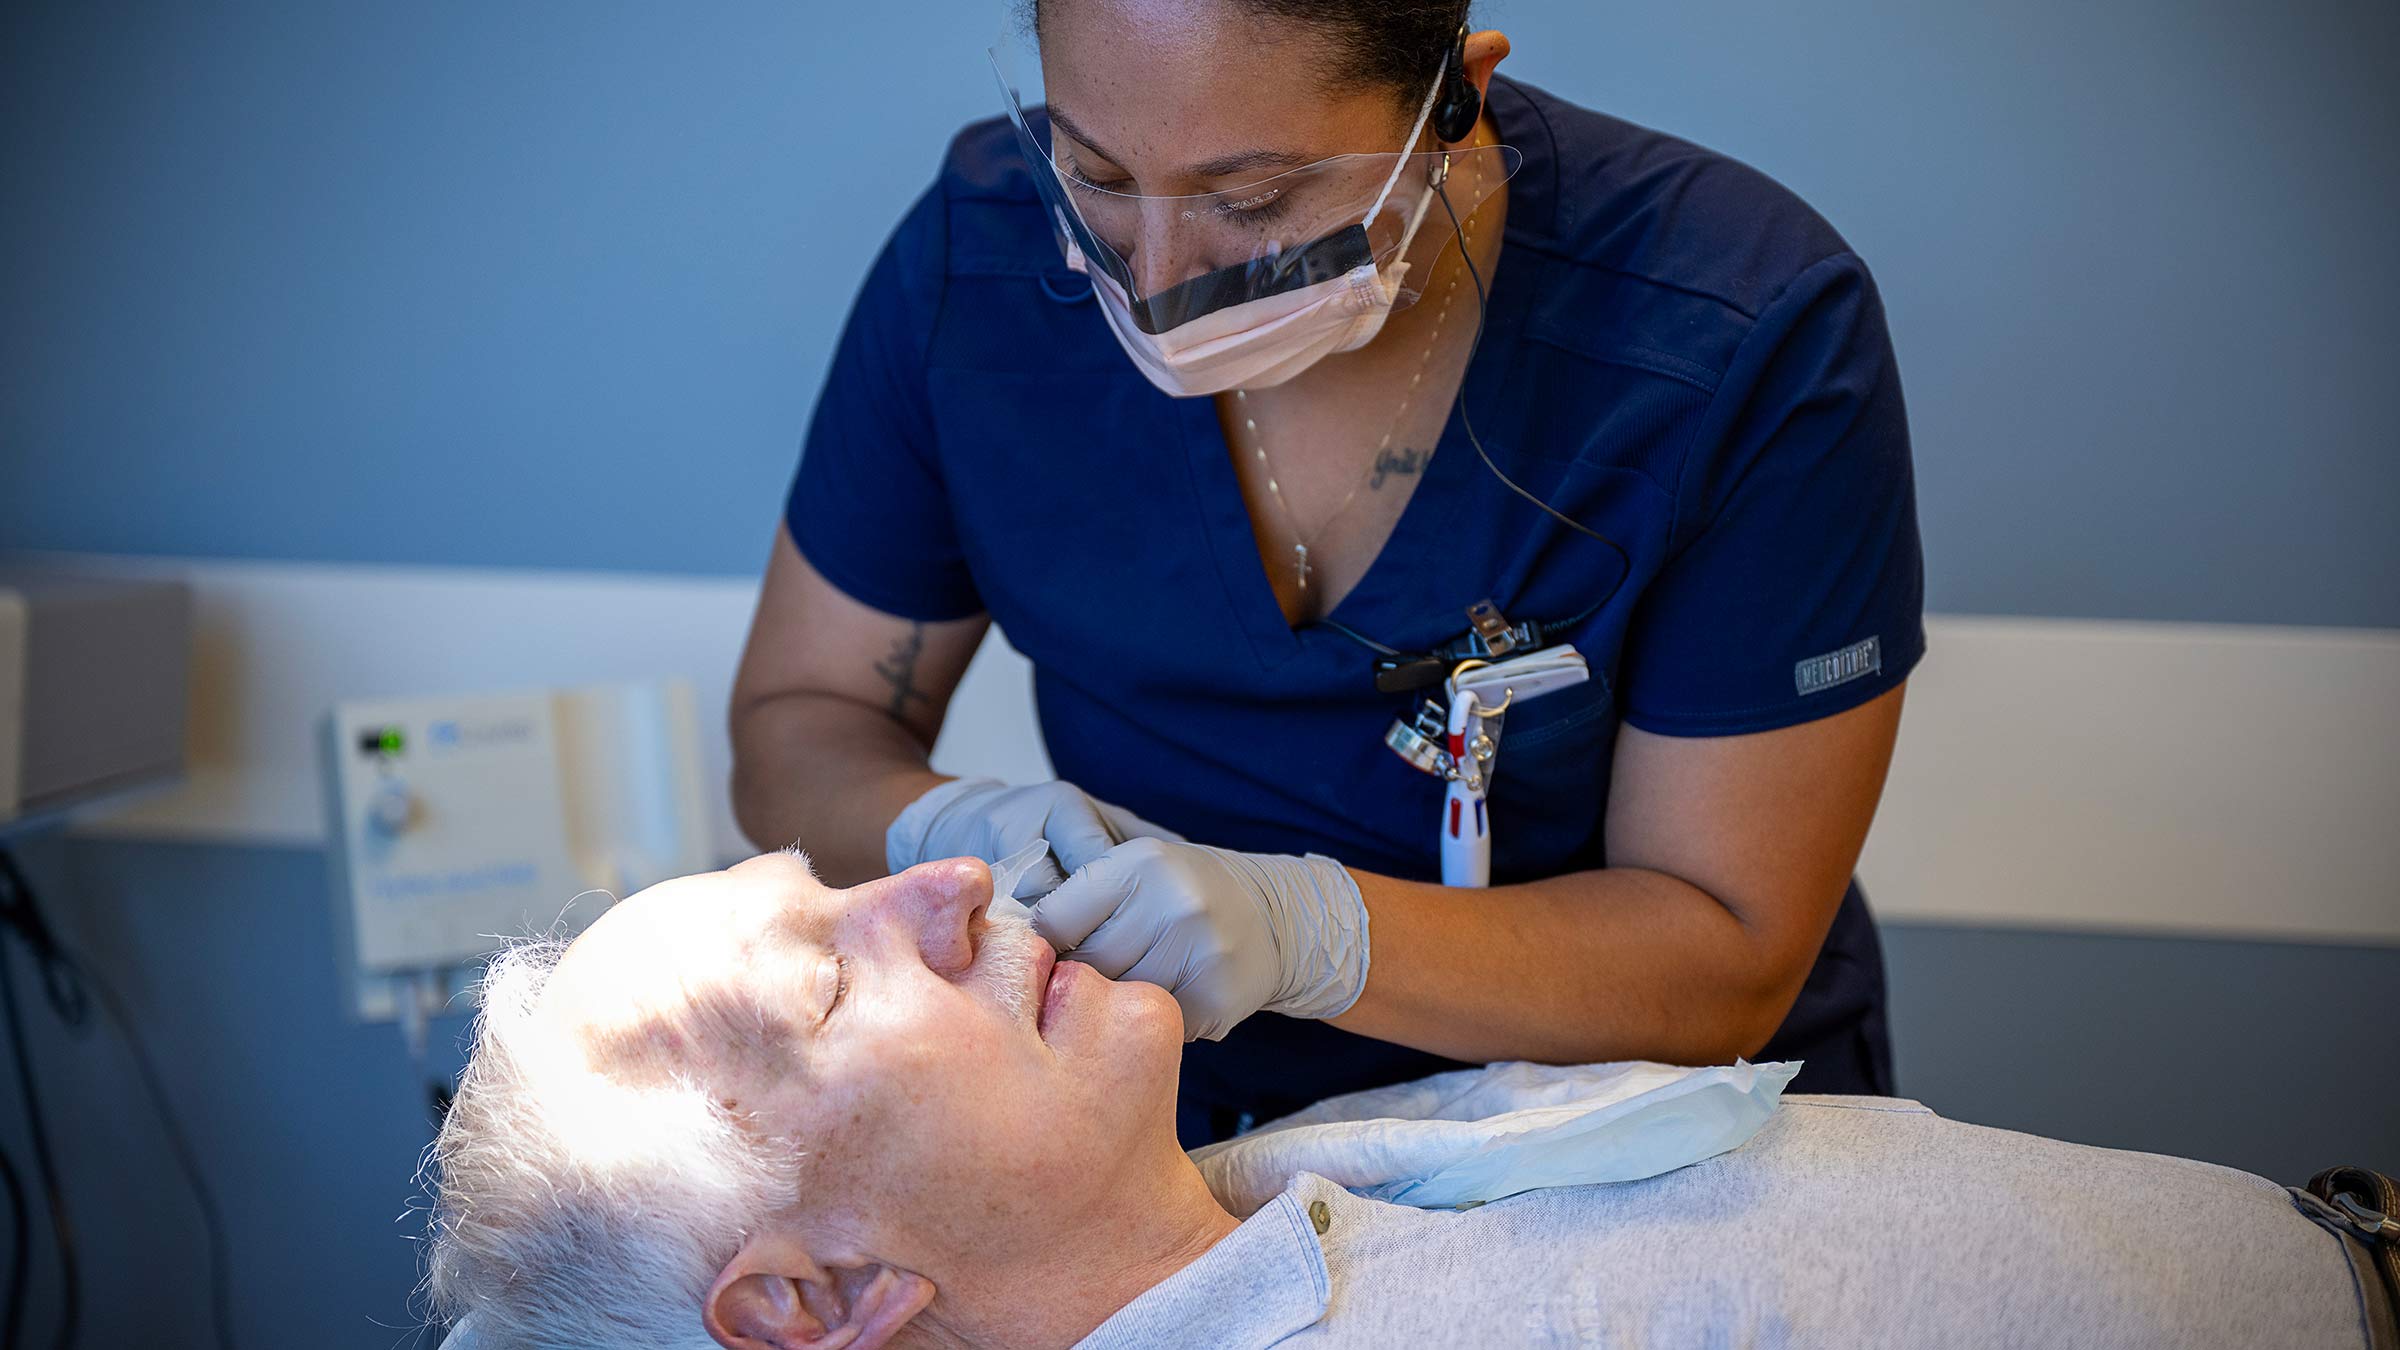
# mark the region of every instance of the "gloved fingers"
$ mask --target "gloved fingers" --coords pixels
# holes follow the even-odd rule
[[[1156,876],[1145,876],[1126,892],[1115,911],[1081,940],[1075,955],[1116,978],[1142,979],[1172,989],[1180,979],[1183,954],[1212,940],[1205,930],[1206,914],[1187,897],[1176,894]]]
[[[1193,980],[1173,992],[1183,1013],[1186,1041],[1201,1040],[1220,1041],[1236,1026],[1258,1009],[1240,1001],[1228,1000],[1222,988],[1205,980]]]
[[[1076,956],[1125,979],[1156,984],[1173,994],[1184,1011],[1187,1038],[1219,1039],[1271,997],[1276,986],[1278,944],[1241,872],[1216,850],[1139,839],[1117,849],[1110,857],[1157,855],[1136,870],[1137,883],[1112,914],[1084,939]]]
[[[1073,873],[1123,841],[1113,833],[1099,803],[1070,784],[1061,782],[1041,785],[1047,801],[1039,823],[1041,835],[1049,840],[1062,875]]]
[[[968,777],[945,781],[924,793],[897,814],[886,833],[886,864],[894,874],[920,862],[965,854],[994,859],[1004,856],[1007,850],[984,851],[983,812],[1007,790],[996,778]]]
[[[1174,842],[1188,842],[1187,838],[1179,833],[1154,823],[1125,808],[1094,798],[1092,802],[1118,844],[1139,837],[1152,837]]]
[[[1171,940],[1156,945],[1122,977],[1157,984],[1175,997],[1183,1013],[1186,1040],[1202,1039],[1219,1040],[1257,1007],[1233,993],[1234,979],[1226,964]]]
[[[1253,1010],[1233,1010],[1204,1006],[1193,999],[1178,998],[1185,1015],[1185,1041],[1201,1040],[1220,1041]]]
[[[1087,960],[1080,948],[1086,939],[1117,911],[1139,886],[1139,860],[1108,852],[1067,876],[1057,887],[1031,904],[1034,927],[1059,952],[1073,954],[1077,960]],[[1088,961],[1110,978],[1117,978],[1131,961],[1111,967],[1098,960]]]

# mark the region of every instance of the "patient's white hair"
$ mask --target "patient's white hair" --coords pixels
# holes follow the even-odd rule
[[[700,1321],[703,1301],[718,1272],[753,1231],[797,1198],[798,1148],[753,1130],[731,1096],[695,1079],[685,1066],[640,1048],[596,1066],[585,1044],[534,1011],[566,945],[541,939],[510,945],[487,964],[471,1056],[432,1152],[437,1179],[428,1261],[428,1285],[436,1314],[449,1321],[471,1314],[479,1345],[545,1350],[714,1348]],[[741,1037],[754,1010],[699,1004],[692,1010],[705,1026]]]

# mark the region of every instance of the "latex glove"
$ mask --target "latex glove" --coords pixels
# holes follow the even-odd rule
[[[1368,915],[1358,886],[1341,864],[1329,857],[1253,854],[1155,838],[1136,838],[1087,863],[1032,907],[1034,926],[1055,948],[1113,978],[1143,980],[1167,988],[1183,1007],[1187,1038],[1220,1039],[1251,1013],[1264,1010],[1305,1018],[1330,1018],[1348,1009],[1364,989],[1369,965]]]
[[[1046,894],[1069,873],[1128,840],[1143,837],[1180,841],[1182,836],[1116,806],[1091,797],[1069,783],[1059,780],[1013,788],[992,778],[960,778],[935,786],[902,810],[887,830],[885,859],[894,873],[921,862],[968,855],[993,863],[1038,840],[1048,839],[1053,855],[1028,872],[1017,888],[1021,896]]]

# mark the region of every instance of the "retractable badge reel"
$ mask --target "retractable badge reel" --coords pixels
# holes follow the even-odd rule
[[[1487,806],[1506,712],[1517,704],[1587,680],[1588,665],[1571,644],[1563,643],[1516,655],[1517,635],[1488,599],[1467,609],[1473,631],[1493,659],[1469,658],[1456,662],[1444,682],[1448,705],[1427,698],[1413,719],[1396,719],[1386,735],[1386,744],[1413,766],[1448,783],[1438,827],[1444,885],[1481,887],[1489,884],[1491,825]]]

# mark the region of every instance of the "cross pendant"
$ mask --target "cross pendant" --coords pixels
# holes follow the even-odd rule
[[[1295,544],[1295,565],[1297,576],[1298,588],[1303,590],[1307,588],[1309,567],[1307,546],[1303,544]]]

